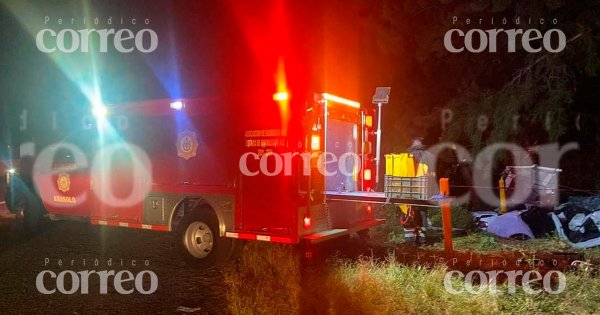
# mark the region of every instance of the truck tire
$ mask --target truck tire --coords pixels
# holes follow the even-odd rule
[[[234,240],[232,239],[219,236],[219,227],[218,220],[212,209],[208,208],[203,208],[198,210],[187,212],[178,226],[176,230],[176,241],[183,258],[190,267],[200,270],[210,270],[223,264],[231,257],[234,250]]]

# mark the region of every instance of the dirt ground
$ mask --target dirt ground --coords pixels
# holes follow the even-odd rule
[[[172,248],[172,239],[167,233],[117,228],[108,228],[93,226],[79,222],[52,222],[42,233],[26,238],[22,237],[11,231],[10,218],[5,212],[0,219],[0,313],[17,314],[56,313],[67,314],[147,313],[175,313],[180,306],[201,309],[195,313],[214,314],[221,314],[225,312],[226,304],[224,297],[225,291],[222,272],[218,271],[200,273],[187,267]],[[156,273],[158,280],[158,290],[149,296],[135,292],[129,295],[117,294],[109,281],[108,294],[99,294],[99,282],[90,280],[89,287],[89,294],[83,295],[78,293],[71,295],[58,294],[42,295],[36,288],[36,277],[42,270],[51,270],[57,273],[67,269],[76,271],[87,270],[128,270],[135,274],[143,270],[150,270]],[[99,260],[99,267],[93,266],[95,258]],[[58,259],[63,260],[63,266],[58,266]],[[112,257],[112,267],[106,266]],[[134,259],[137,266],[131,266]],[[150,266],[144,266],[146,260]]]

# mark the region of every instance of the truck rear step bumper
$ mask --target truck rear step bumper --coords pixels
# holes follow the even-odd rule
[[[351,228],[347,229],[332,229],[326,230],[312,234],[301,237],[301,239],[308,242],[313,244],[328,240],[345,235],[370,228],[384,223],[386,221],[382,219],[373,219],[360,222]]]

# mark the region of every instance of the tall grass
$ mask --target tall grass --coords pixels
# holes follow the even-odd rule
[[[228,286],[227,300],[230,313],[235,314],[296,314],[300,312],[300,256],[296,247],[270,243],[254,242],[249,242],[243,249],[238,262],[225,271],[225,281]]]
[[[589,273],[567,274],[567,289],[562,294],[556,295],[545,293],[530,295],[519,289],[513,294],[508,294],[506,285],[499,286],[499,294],[484,293],[477,295],[465,292],[455,295],[447,292],[443,284],[443,279],[446,272],[445,267],[436,267],[431,270],[416,266],[403,266],[392,260],[378,262],[371,259],[364,259],[357,262],[345,262],[333,266],[329,275],[333,286],[322,294],[329,295],[327,291],[333,290],[346,293],[346,302],[333,305],[345,305],[335,310],[337,314],[348,313],[359,314],[509,314],[585,314],[600,314],[600,279],[591,278]]]
[[[600,314],[600,279],[587,272],[567,274],[567,287],[563,293],[556,295],[545,293],[530,295],[518,288],[516,294],[509,294],[505,285],[499,285],[499,294],[484,293],[477,295],[466,292],[454,295],[447,292],[443,284],[446,268],[441,266],[427,269],[419,266],[403,266],[392,258],[382,261],[367,257],[354,261],[332,258],[328,262],[307,267],[300,264],[299,253],[290,247],[259,243],[249,243],[236,268],[227,271],[225,279],[229,287],[228,295],[229,311],[234,314],[445,314]],[[461,284],[461,280],[455,280],[457,287]]]
[[[445,291],[443,283],[445,269],[440,267],[429,269],[413,266],[403,266],[392,260],[381,262],[366,258],[356,262],[344,261],[333,262],[326,271],[315,276],[308,275],[307,285],[314,291],[312,295],[321,299],[307,299],[315,313],[344,314],[479,314],[484,310],[490,308],[488,296],[452,295]]]

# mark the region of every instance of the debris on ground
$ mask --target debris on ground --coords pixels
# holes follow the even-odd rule
[[[192,307],[180,306],[176,309],[177,312],[190,313],[194,313],[199,312],[203,309],[200,307]]]
[[[523,209],[517,210],[513,207],[512,211],[500,215],[496,212],[484,211],[473,212],[473,218],[477,227],[489,233],[499,237],[525,240],[545,237],[556,233],[560,239],[573,248],[587,248],[600,246],[600,195],[591,197],[571,197],[568,202],[561,204],[550,210],[539,206],[530,204],[522,205]]]
[[[575,248],[588,248],[600,245],[600,196],[595,196],[591,197],[582,197],[570,198],[569,202],[562,204],[557,207],[552,215],[552,219],[554,223],[560,239],[566,242],[571,246]]]
[[[495,216],[489,219],[487,223],[487,232],[503,238],[517,238],[521,239],[524,237],[531,239],[535,238],[531,230],[527,224],[522,220],[520,216],[522,212],[520,211],[513,211],[499,216]]]

